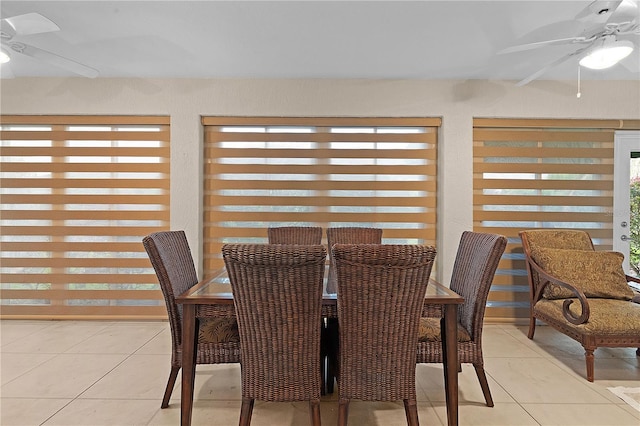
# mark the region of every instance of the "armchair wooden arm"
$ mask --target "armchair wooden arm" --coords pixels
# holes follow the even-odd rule
[[[586,296],[581,290],[568,283],[561,280],[548,273],[538,265],[528,254],[526,256],[529,267],[533,269],[538,275],[538,283],[531,288],[535,288],[534,303],[541,299],[543,295],[544,288],[551,283],[560,286],[569,290],[576,296],[581,305],[581,313],[578,317],[570,310],[570,306],[575,300],[568,298],[563,301],[563,315],[568,322],[578,325],[588,321],[590,314],[590,307]],[[529,274],[530,278],[533,275]]]

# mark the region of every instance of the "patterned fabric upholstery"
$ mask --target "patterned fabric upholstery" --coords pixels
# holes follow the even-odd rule
[[[209,343],[240,342],[237,322],[235,318],[221,317],[219,318],[202,318],[200,323],[198,341],[200,343]]]
[[[550,274],[561,280],[570,284],[583,291],[586,297],[608,298],[630,300],[633,296],[633,292],[627,283],[622,264],[624,257],[621,253],[614,252],[583,250],[570,250],[539,247],[531,249],[531,256],[537,264]],[[554,284],[548,284],[544,290],[544,297],[548,299],[562,299],[576,296],[567,289]]]
[[[577,325],[569,323],[564,317],[562,313],[562,306],[563,300],[548,300],[542,299],[535,304],[534,309],[535,313],[540,313],[552,318],[568,328],[579,330],[581,333],[600,336],[610,335],[635,337],[640,336],[640,304],[626,301],[611,299],[595,299],[589,299],[590,313],[589,321],[583,324]],[[579,314],[580,308],[580,304],[576,302],[569,307],[574,313]]]
[[[442,340],[440,324],[440,318],[421,318],[420,321],[418,335],[418,341],[421,342],[436,341],[441,342]],[[458,323],[457,332],[458,342],[467,342],[471,341],[471,337],[461,324]]]
[[[540,229],[538,230],[527,230],[526,232],[529,245],[532,249],[538,247],[557,248],[577,250],[594,250],[589,234],[583,231],[566,230],[560,229],[556,230],[552,229]]]

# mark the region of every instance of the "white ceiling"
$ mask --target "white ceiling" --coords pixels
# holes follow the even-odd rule
[[[19,41],[47,50],[97,69],[102,77],[216,78],[337,78],[416,79],[493,79],[522,80],[577,47],[573,46],[551,46],[517,53],[496,55],[502,49],[524,42],[575,36],[587,25],[574,19],[591,1],[256,1],[4,1],[0,2],[0,16],[4,18],[36,11],[58,24],[60,31],[19,37]],[[582,69],[582,79],[605,80],[640,80],[640,55],[637,47],[632,55],[613,68],[601,71]],[[75,76],[69,72],[23,55],[13,54],[10,66],[14,76]],[[573,58],[542,75],[540,79],[574,79],[577,75],[577,60]],[[3,77],[10,75],[3,64]]]

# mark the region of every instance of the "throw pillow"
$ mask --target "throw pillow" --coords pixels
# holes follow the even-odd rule
[[[627,283],[622,264],[624,257],[621,253],[604,251],[556,249],[552,248],[537,248],[532,250],[531,255],[534,261],[551,275],[582,290],[586,297],[631,300],[634,294]],[[550,283],[545,289],[543,295],[546,299],[556,299],[576,297],[571,291],[562,287]]]

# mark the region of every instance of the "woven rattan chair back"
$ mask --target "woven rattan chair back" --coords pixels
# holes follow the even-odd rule
[[[250,424],[254,399],[269,401],[309,401],[311,421],[314,425],[320,425],[320,413],[319,408],[321,379],[320,374],[320,334],[323,278],[327,251],[323,245],[235,244],[227,244],[222,247],[223,258],[227,269],[233,293],[240,335],[242,355],[242,403],[240,419],[241,426]]]
[[[418,425],[415,383],[416,356],[415,345],[421,311],[436,251],[434,247],[419,245],[344,244],[335,244],[332,249],[336,268],[339,330],[339,365],[338,382],[339,402],[338,425],[347,425],[349,400],[388,401],[403,400],[409,425]]]
[[[327,284],[327,293],[337,293],[335,267],[331,250],[334,244],[381,244],[383,230],[379,228],[363,227],[331,227],[327,229],[327,239],[330,265],[329,268]]]
[[[288,244],[311,245],[319,245],[322,241],[322,227],[291,226],[285,227],[276,227],[268,228],[268,244]]]
[[[461,237],[451,277],[450,288],[465,299],[465,303],[458,308],[458,321],[471,336],[479,339],[481,335],[484,315],[489,291],[494,278],[497,267],[507,244],[507,239],[503,235],[464,231]]]
[[[163,294],[168,314],[172,343],[171,369],[169,378],[165,391],[161,407],[167,408],[177,376],[182,364],[182,306],[176,303],[175,297],[186,291],[198,282],[196,270],[186,236],[184,231],[165,231],[151,234],[143,238],[143,243],[155,272]],[[212,319],[209,323],[219,331],[215,339],[199,337],[196,358],[196,364],[235,363],[240,361],[240,346],[234,319],[223,318],[219,323]]]
[[[482,339],[482,333],[485,309],[489,291],[498,265],[507,243],[507,239],[503,235],[465,231],[461,236],[453,269],[450,288],[463,297],[465,301],[463,305],[458,307],[458,362],[463,363],[472,363],[480,383],[487,406],[494,406],[483,366]],[[436,332],[419,335],[417,363],[443,363],[443,353],[439,318],[423,318],[421,322],[421,329],[428,329],[437,328]]]

